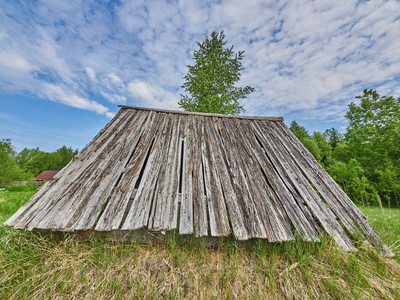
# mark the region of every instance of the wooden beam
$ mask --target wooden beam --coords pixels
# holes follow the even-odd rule
[[[259,116],[252,116],[232,115],[216,114],[210,113],[192,112],[182,111],[159,109],[140,107],[121,105],[117,105],[123,109],[134,109],[139,110],[152,111],[164,113],[182,114],[187,115],[193,115],[209,117],[219,117],[228,118],[239,119],[260,120],[265,120],[279,122],[285,121],[283,117]]]

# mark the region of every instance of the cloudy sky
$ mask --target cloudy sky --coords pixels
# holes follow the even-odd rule
[[[251,85],[257,90],[243,102],[247,115],[283,116],[287,124],[295,120],[312,132],[334,127],[343,131],[347,125],[344,115],[350,102],[366,88],[372,88],[385,95],[400,97],[400,1],[354,1],[350,0],[320,1],[260,1],[256,0],[218,1],[179,0],[175,1],[118,1],[42,0],[30,1],[0,0],[0,138],[10,138],[17,149],[38,147],[48,152],[65,145],[80,149],[90,141],[118,110],[118,104],[158,108],[179,109],[177,104],[188,65],[193,63],[192,54],[197,48],[196,41],[201,41],[214,30],[224,30],[229,45],[234,45],[235,50],[245,50],[244,69],[239,85]]]

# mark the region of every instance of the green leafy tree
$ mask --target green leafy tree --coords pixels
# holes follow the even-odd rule
[[[333,151],[332,155],[334,160],[339,161],[346,163],[350,160],[351,155],[349,153],[349,147],[347,143],[343,142],[338,144],[337,144]]]
[[[41,152],[39,148],[30,149],[26,148],[23,149],[23,150],[19,152],[16,156],[16,160],[18,164],[19,164],[21,168],[25,168],[24,167],[34,156],[40,152]]]
[[[382,165],[389,160],[400,160],[400,98],[395,99],[391,96],[380,96],[375,90],[364,90],[363,95],[355,97],[360,99],[359,104],[353,102],[349,106],[349,110],[346,115],[349,123],[345,136],[346,140],[352,147],[352,153],[366,160],[365,165],[370,165],[372,169]]]
[[[357,203],[367,204],[372,203],[377,203],[377,192],[373,186],[370,182],[365,176],[365,172],[359,162],[355,159],[351,159],[348,163],[341,162],[337,162],[331,166],[326,169],[330,175],[342,188],[353,201]]]
[[[57,170],[61,170],[64,166],[68,164],[73,157],[78,154],[78,149],[74,150],[70,147],[66,147],[65,145],[60,148],[56,150],[56,152],[58,156],[58,163]]]
[[[333,163],[332,158],[332,146],[328,143],[323,135],[319,132],[314,132],[312,136],[312,138],[318,146],[320,154],[320,161],[323,166],[326,167],[332,164]]]
[[[32,179],[32,176],[20,168],[15,159],[14,156],[16,153],[10,139],[3,139],[0,143],[0,181],[21,181],[28,180]]]
[[[320,149],[319,148],[317,143],[311,138],[305,138],[302,142],[303,144],[314,157],[321,165],[322,154]]]
[[[244,107],[240,105],[239,100],[248,97],[246,96],[255,90],[251,86],[238,87],[234,84],[240,80],[241,72],[244,68],[242,66],[242,61],[244,57],[244,51],[234,52],[233,47],[225,48],[227,42],[223,31],[219,32],[214,31],[202,43],[198,42],[199,50],[195,50],[193,55],[195,62],[194,66],[188,65],[189,70],[186,76],[182,78],[186,79],[182,86],[190,95],[181,95],[180,106],[187,111],[226,114],[236,115],[244,111]]]
[[[365,175],[369,180],[377,189],[382,200],[395,197],[394,192],[396,189],[389,193],[390,188],[387,182],[387,178],[381,174],[389,172],[393,175],[389,176],[398,182],[399,174],[398,169],[393,166],[397,166],[400,161],[400,98],[395,99],[393,96],[380,96],[375,90],[364,90],[362,95],[357,97],[358,103],[353,102],[349,106],[349,110],[346,115],[349,123],[345,137],[349,150],[349,156],[358,160],[365,171]]]
[[[23,168],[36,176],[46,170],[53,170],[57,171],[62,169],[78,152],[78,150],[74,150],[70,147],[63,146],[54,152],[44,152],[37,149],[31,149],[29,159],[24,163]],[[30,151],[26,151],[27,154]]]
[[[322,135],[315,131],[311,137],[307,130],[296,122],[292,122],[290,128],[304,145],[325,168],[350,197],[353,201],[364,204],[371,203],[377,203],[378,197],[385,203],[400,205],[400,98],[395,98],[391,96],[380,96],[375,90],[364,90],[362,95],[356,97],[358,101],[352,102],[346,115],[349,123],[346,133],[342,135],[335,128],[327,129]]]
[[[343,141],[343,134],[342,134],[337,130],[334,128],[330,128],[332,129],[326,129],[324,133],[323,134],[324,137],[328,142],[331,146],[333,150],[335,149],[337,145]]]
[[[303,142],[306,139],[311,139],[311,137],[307,130],[304,127],[299,125],[296,121],[292,121],[289,128],[295,135],[299,140]]]

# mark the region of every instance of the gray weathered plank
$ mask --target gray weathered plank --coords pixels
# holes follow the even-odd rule
[[[135,187],[137,182],[151,144],[159,128],[161,121],[158,114],[153,113],[149,117],[148,121],[142,129],[143,130],[139,136],[140,140],[137,144],[136,149],[123,171],[119,184],[115,187],[107,205],[96,226],[96,230],[102,231],[119,229],[135,191]]]
[[[94,228],[96,222],[108,204],[112,191],[119,182],[130,159],[136,150],[136,146],[138,143],[144,129],[151,124],[153,112],[149,114],[140,114],[139,118],[135,120],[135,125],[130,128],[131,132],[127,138],[127,143],[123,146],[121,148],[117,155],[113,155],[116,162],[108,165],[105,169],[108,174],[100,181],[96,185],[93,193],[88,200],[87,203],[81,203],[80,209],[76,212],[80,211],[84,213],[76,213],[71,219],[66,227],[67,231],[68,229],[81,230]],[[108,176],[109,173],[112,176]]]
[[[174,147],[172,138],[172,134],[177,132],[174,132],[174,126],[176,115],[171,115],[172,120],[172,124],[167,130],[165,134],[165,139],[166,143],[164,152],[161,156],[160,161],[161,166],[157,177],[156,188],[154,192],[154,197],[152,206],[152,210],[149,218],[147,227],[152,230],[157,230],[164,229],[160,227],[163,216],[162,208],[164,207],[164,203],[167,199],[162,197],[163,191],[167,188],[165,184],[168,178],[172,176],[169,174],[168,163],[170,149]],[[154,225],[156,221],[158,224]]]
[[[260,218],[263,223],[267,236],[268,240],[272,242],[280,242],[290,240],[294,238],[291,232],[290,227],[278,208],[278,203],[276,203],[276,197],[273,193],[267,182],[263,180],[264,176],[261,169],[260,162],[254,154],[261,150],[259,146],[251,139],[251,135],[249,132],[250,128],[245,120],[240,120],[240,122],[225,121],[226,125],[231,134],[234,135],[241,145],[239,153],[241,154],[242,163],[245,167],[250,188],[254,203]]]
[[[151,150],[149,155],[146,169],[144,171],[142,179],[139,185],[129,212],[128,211],[127,217],[121,229],[124,230],[132,230],[141,228],[147,226],[155,189],[162,159],[165,154],[165,149],[168,147],[169,143],[165,138],[168,132],[172,130],[172,116],[164,115],[165,120],[161,126],[162,130],[155,138],[154,145]]]
[[[226,150],[225,153],[231,180],[238,200],[238,209],[239,209],[243,219],[243,224],[246,229],[249,238],[266,238],[267,236],[261,219],[254,204],[249,186],[247,182],[247,174],[245,169],[242,164],[242,159],[239,154],[238,145],[238,141],[227,130],[227,128],[224,122],[225,119],[220,118],[218,119],[213,119],[218,123],[218,127],[222,141]]]
[[[305,174],[331,208],[333,212],[350,232],[359,232],[359,229],[370,241],[373,245],[381,249],[383,253],[389,256],[393,255],[389,248],[383,243],[376,232],[368,222],[365,217],[337,184],[317,162],[312,155],[283,123],[275,124],[271,123],[270,126],[275,127],[277,131],[280,130],[285,134],[285,138],[281,135],[277,135]]]
[[[252,129],[249,122],[246,120],[242,120],[239,122],[235,122],[235,124],[231,124],[231,128],[237,132],[238,138],[243,141],[243,155],[246,157],[242,159],[247,161],[247,166],[249,177],[252,183],[252,193],[258,197],[257,202],[255,204],[266,229],[269,242],[281,242],[295,239],[294,238],[289,224],[285,217],[286,215],[281,212],[282,208],[272,188],[266,180],[263,172],[261,163],[265,158],[262,154],[262,150],[251,133]]]
[[[62,174],[62,178],[55,181],[48,185],[50,188],[42,194],[39,192],[38,201],[34,201],[30,204],[29,211],[26,211],[23,216],[15,226],[17,228],[30,230],[36,227],[39,222],[61,201],[67,200],[69,196],[75,193],[82,185],[81,179],[86,177],[85,174],[89,173],[91,169],[95,169],[106,153],[112,149],[112,145],[115,139],[115,133],[111,135],[107,132],[104,132],[105,139],[101,138],[98,140],[103,140],[102,146],[97,153],[93,153],[87,152],[87,155],[82,155],[76,159],[67,167],[56,175]],[[122,115],[122,119],[120,125],[125,126],[135,118],[134,114],[126,113]],[[64,217],[67,212],[63,210],[60,214],[60,218]]]
[[[218,120],[215,118],[206,118],[206,123],[205,124],[209,134],[216,163],[218,176],[220,180],[225,202],[229,215],[229,219],[234,237],[238,240],[247,240],[249,237],[247,230],[244,224],[244,219],[239,207],[240,203],[234,187],[232,181],[231,175],[229,171],[229,164],[227,159],[226,150],[218,131]]]
[[[156,230],[171,230],[177,228],[177,222],[172,220],[177,219],[177,199],[179,175],[179,128],[181,121],[180,115],[175,115],[175,120],[173,126],[171,137],[170,147],[169,147],[166,161],[163,167],[165,167],[165,177],[164,182],[160,182],[158,185],[158,190],[156,194],[156,199],[158,203],[155,208],[153,223],[149,225],[149,229]]]
[[[191,234],[194,232],[193,207],[193,181],[192,174],[194,159],[193,155],[194,153],[194,147],[195,137],[193,136],[194,128],[194,120],[193,116],[187,116],[185,125],[184,130],[184,136],[181,136],[181,145],[183,145],[183,152],[181,152],[182,158],[182,167],[181,192],[180,211],[180,215],[179,234]]]
[[[298,168],[287,151],[279,141],[276,135],[281,133],[268,126],[269,124],[265,122],[260,123],[254,122],[252,125],[255,132],[262,141],[265,148],[280,177],[284,180],[286,185],[292,193],[299,193],[301,200],[309,207],[312,214],[312,218],[315,218],[321,225],[335,240],[345,251],[350,251],[355,249],[353,244],[330,210],[325,205],[321,199]]]
[[[201,155],[203,164],[205,186],[210,230],[212,236],[226,236],[230,234],[230,229],[229,222],[222,190],[220,181],[216,171],[217,168],[211,143],[204,117],[200,117],[200,122],[203,122],[202,140],[201,147],[202,151]]]
[[[204,173],[202,160],[201,155],[201,146],[203,137],[201,135],[203,128],[204,123],[200,122],[198,118],[193,118],[194,123],[193,132],[196,138],[193,143],[194,148],[193,175],[192,183],[193,189],[193,212],[195,232],[195,237],[208,236],[208,216],[206,198],[205,194],[204,179]]]
[[[263,173],[268,177],[266,183],[271,186],[275,196],[271,195],[271,199],[277,199],[280,207],[284,210],[287,220],[291,222],[292,227],[303,240],[318,240],[318,235],[313,226],[309,222],[300,208],[297,204],[292,195],[276,173],[274,167],[266,157],[261,155],[256,158],[262,162],[261,165],[264,171]],[[258,198],[254,198],[255,205],[259,206],[262,199],[259,193],[261,191],[268,191],[271,189],[265,188],[257,190],[258,185],[250,184],[251,189],[252,187],[251,194]],[[241,150],[243,159],[250,159],[250,153],[244,149]],[[252,180],[256,180],[264,177],[265,176],[254,176],[250,171],[248,177]],[[236,131],[232,124],[226,124],[231,127],[230,133],[234,135]],[[262,214],[262,209],[258,207],[258,214]],[[250,167],[251,162],[244,165],[246,165]],[[253,150],[257,150],[257,147],[253,147]],[[236,139],[241,140],[238,136]]]
[[[96,216],[90,220],[83,220],[83,222],[92,222],[91,226],[94,226],[97,215],[100,211],[100,206],[106,201],[113,186],[118,178],[124,163],[129,155],[127,154],[133,146],[136,131],[132,130],[127,130],[115,135],[106,151],[107,156],[97,161],[89,167],[85,171],[80,178],[80,184],[76,186],[77,190],[60,200],[36,226],[38,228],[48,228],[68,230],[87,229],[92,227],[78,226],[78,223],[82,216],[88,218]],[[139,121],[142,122],[146,119],[148,114],[134,114],[127,125],[128,129]]]

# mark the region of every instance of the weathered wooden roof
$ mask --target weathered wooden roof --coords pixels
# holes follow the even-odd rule
[[[380,247],[385,254],[391,254],[361,212],[283,123],[283,118],[265,117],[231,116],[138,108],[124,106],[108,125],[61,171],[10,218],[5,224],[20,229],[43,229],[67,231],[76,231],[93,229],[99,231],[127,231],[145,228],[151,231],[164,231],[176,229],[181,234],[190,234],[215,237],[232,235],[237,239],[264,238],[271,242],[280,242],[298,239],[317,242],[323,232],[327,232],[344,250],[353,250],[355,246],[344,230],[366,237],[373,245]]]

